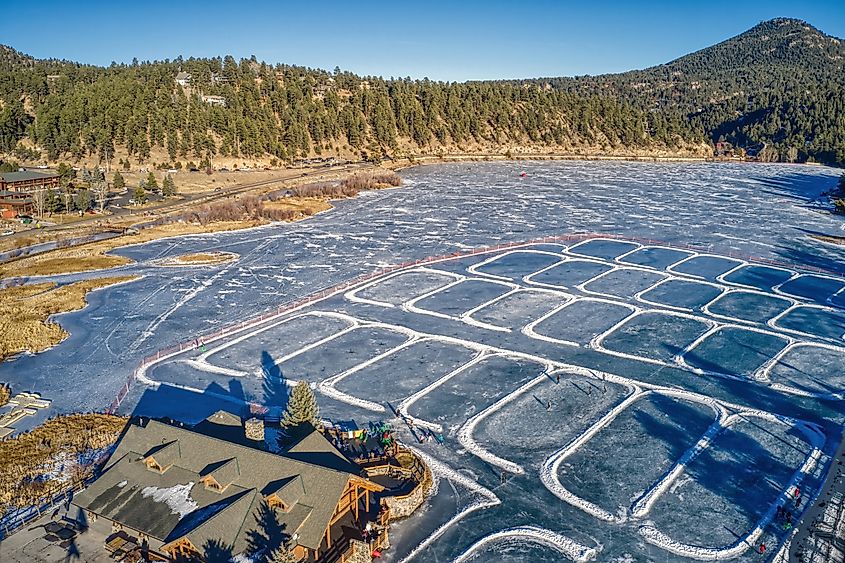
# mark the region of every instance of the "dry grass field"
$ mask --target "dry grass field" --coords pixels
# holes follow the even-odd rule
[[[127,422],[126,418],[103,414],[90,413],[86,414],[75,414],[54,418],[29,432],[24,433],[14,438],[0,442],[0,514],[11,508],[28,506],[46,495],[57,492],[70,480],[84,479],[90,476],[94,469],[92,462],[116,441]]]
[[[59,325],[48,320],[51,315],[81,309],[86,305],[85,297],[88,292],[110,285],[134,279],[130,276],[87,280],[59,287],[54,283],[43,283],[9,288],[0,290],[0,361],[10,356],[24,351],[39,352],[59,343],[67,337],[67,333]]]
[[[111,250],[128,245],[143,243],[174,236],[234,230],[252,227],[260,225],[263,221],[250,220],[238,221],[223,221],[206,225],[178,222],[144,229],[135,234],[126,235],[107,240],[52,251],[0,265],[0,278],[6,277],[52,275],[110,268],[130,264],[130,259],[106,254]]]

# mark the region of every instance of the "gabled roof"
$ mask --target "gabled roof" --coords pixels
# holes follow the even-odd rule
[[[181,456],[181,452],[178,440],[174,440],[152,447],[145,455],[145,460],[154,460],[163,470],[168,468],[179,460]]]
[[[298,475],[278,483],[269,484],[267,489],[266,498],[275,497],[281,501],[287,507],[291,507],[299,502],[300,499],[304,496],[305,492],[304,484],[300,476]]]
[[[208,478],[212,479],[224,488],[236,481],[240,474],[237,458],[231,458],[229,459],[212,465],[206,468],[201,474],[203,479]]]
[[[249,545],[248,539],[259,533],[261,520],[272,520],[290,536],[297,534],[297,543],[311,549],[318,549],[331,518],[350,479],[359,479],[360,469],[346,459],[317,431],[312,431],[287,454],[280,455],[198,433],[192,430],[150,420],[144,425],[131,423],[106,465],[103,474],[85,490],[75,496],[73,504],[167,543],[185,537],[200,550],[206,537],[244,548]],[[143,462],[150,454],[161,465],[160,456],[174,461],[164,473],[148,469]],[[266,499],[270,492],[277,492],[288,510],[268,506]],[[202,484],[203,478],[211,475],[226,489],[220,492],[209,489]]]
[[[349,473],[360,473],[360,468],[347,458],[319,432],[313,429],[285,453],[287,457]]]

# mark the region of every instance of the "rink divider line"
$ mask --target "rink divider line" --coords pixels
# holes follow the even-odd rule
[[[470,418],[461,426],[457,436],[458,442],[474,455],[483,460],[512,474],[521,475],[525,473],[523,467],[518,464],[497,456],[478,444],[475,440],[473,434],[478,423],[503,407],[524,393],[546,380],[555,370],[551,364],[542,364],[544,368],[542,373],[523,384],[515,390],[505,395]],[[587,372],[587,368],[581,368],[577,371]]]
[[[223,327],[212,333],[203,336],[203,341],[212,342],[243,330],[297,310],[392,272],[417,266],[432,264],[453,260],[458,258],[486,254],[503,250],[541,244],[556,244],[562,241],[576,241],[583,243],[592,239],[624,240],[644,245],[654,245],[695,252],[703,252],[702,248],[691,245],[675,244],[667,244],[657,240],[609,234],[589,233],[580,233],[550,236],[519,242],[501,244],[402,263],[377,270],[324,289],[280,306],[275,309],[246,321]],[[135,381],[144,381],[148,367],[175,356],[190,348],[191,342],[181,342],[144,357],[129,376],[105,412],[116,413]],[[786,268],[804,274],[819,275],[841,281],[843,277],[841,273],[814,266],[798,266],[760,257],[751,257],[744,255],[750,262]],[[736,253],[729,251],[721,253],[725,257],[736,258]],[[566,253],[572,247],[564,245],[562,253]]]
[[[427,454],[418,448],[405,444],[404,446],[421,459],[431,470],[436,483],[441,477],[464,487],[476,494],[480,495],[484,499],[472,503],[460,510],[446,522],[442,524],[424,540],[410,551],[399,563],[406,563],[410,561],[440,537],[456,523],[472,512],[500,505],[501,501],[494,493],[458,471],[450,467],[445,463]],[[429,496],[437,493],[436,485],[428,492]]]
[[[408,412],[408,408],[418,400],[456,376],[477,364],[495,355],[485,350],[476,353],[474,357],[465,363],[404,399],[397,407],[397,412],[402,416],[413,422],[415,426],[421,426],[442,434],[443,430],[442,425],[417,418],[412,415]]]
[[[510,277],[478,271],[478,269],[513,254],[522,253],[530,253],[550,256],[558,258],[558,261],[552,266],[561,262],[565,258],[563,254],[554,253],[549,251],[545,251],[527,248],[528,249],[517,249],[498,254],[484,260],[478,263],[469,266],[465,269],[471,273],[478,276],[484,276],[505,281],[514,281]]]
[[[590,440],[600,431],[614,420],[631,405],[654,392],[650,390],[645,390],[636,384],[628,383],[634,389],[627,397],[608,411],[579,435],[570,440],[567,444],[547,457],[540,468],[540,480],[553,495],[600,520],[618,524],[625,521],[624,517],[616,516],[593,503],[576,495],[564,487],[558,476],[559,467],[566,458]]]
[[[579,563],[594,560],[599,552],[594,548],[590,548],[556,532],[547,529],[534,526],[519,526],[498,531],[483,537],[478,540],[452,561],[452,563],[466,563],[480,549],[492,543],[516,538],[524,542],[533,543],[553,549],[571,560]]]

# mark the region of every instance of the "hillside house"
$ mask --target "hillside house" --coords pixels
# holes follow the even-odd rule
[[[191,74],[183,71],[177,73],[175,79],[176,83],[181,87],[185,87],[189,86],[192,78]]]
[[[379,527],[387,540],[386,520],[375,496],[385,488],[367,478],[361,470],[334,447],[321,433],[313,429],[282,455],[265,450],[261,422],[254,418],[247,433],[238,417],[220,411],[192,429],[144,419],[131,422],[97,480],[72,500],[89,522],[105,525],[147,549],[150,558],[166,561],[186,560],[207,561],[222,548],[234,555],[248,556],[286,539],[300,561],[339,561],[353,549],[367,552],[380,546],[360,541],[361,529]]]
[[[226,105],[226,101],[225,97],[216,95],[202,95],[201,98],[203,102],[207,104],[216,106],[225,107]]]

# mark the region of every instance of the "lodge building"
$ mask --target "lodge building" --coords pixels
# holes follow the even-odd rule
[[[192,429],[148,419],[131,421],[98,479],[72,500],[89,523],[110,524],[112,532],[119,532],[145,547],[145,557],[154,561],[209,561],[209,550],[223,547],[233,556],[256,553],[258,538],[264,538],[265,545],[281,533],[301,561],[316,562],[346,561],[353,549],[364,549],[366,558],[387,543],[387,515],[377,496],[386,488],[367,478],[361,467],[353,463],[317,430],[311,430],[283,454],[271,453],[257,443],[250,446],[250,435],[244,440],[244,426],[239,418],[222,410]],[[366,529],[367,541],[361,541],[360,532]],[[228,440],[239,432],[241,440]]]
[[[33,210],[34,202],[33,193],[38,189],[58,188],[60,184],[60,176],[54,172],[38,172],[27,170],[20,170],[16,172],[0,172],[0,211],[4,216],[29,213]]]

